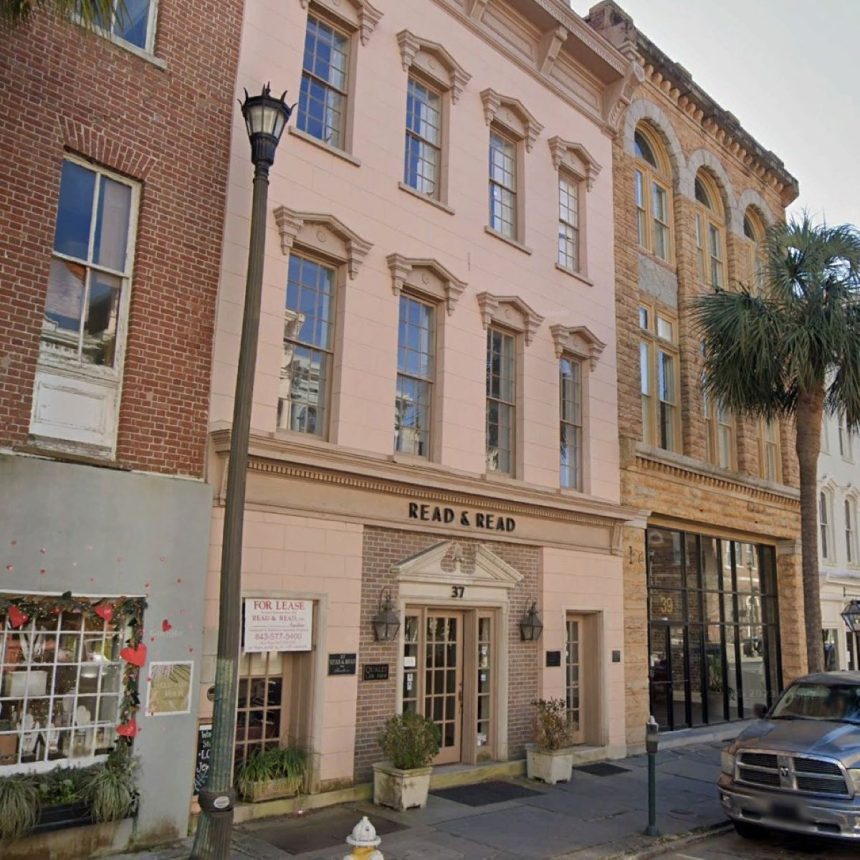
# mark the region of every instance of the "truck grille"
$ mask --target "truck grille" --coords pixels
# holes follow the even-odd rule
[[[738,756],[737,778],[739,782],[788,791],[823,794],[835,797],[850,797],[851,793],[842,768],[836,761],[814,757],[765,752],[740,752]]]

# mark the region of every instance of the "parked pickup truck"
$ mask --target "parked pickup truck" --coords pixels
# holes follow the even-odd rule
[[[740,835],[754,839],[767,829],[860,841],[860,672],[833,672],[808,675],[793,681],[769,712],[762,706],[757,706],[758,720],[746,729],[723,751],[718,786],[722,807]]]

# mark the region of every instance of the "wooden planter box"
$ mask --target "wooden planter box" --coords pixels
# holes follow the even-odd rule
[[[303,782],[303,777],[290,777],[286,778],[251,783],[246,791],[242,796],[244,800],[253,803],[296,796],[299,792]]]
[[[88,825],[93,823],[90,813],[85,803],[77,802],[43,807],[40,811],[39,819],[34,829],[33,833],[40,833]]]

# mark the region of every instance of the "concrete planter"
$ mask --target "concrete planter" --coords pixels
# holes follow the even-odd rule
[[[243,800],[253,803],[296,796],[301,788],[303,777],[287,777],[283,778],[249,783],[247,789],[242,796]]]
[[[554,784],[560,782],[568,782],[572,776],[573,754],[569,749],[564,749],[552,751],[540,751],[533,747],[527,747],[527,774],[528,778],[542,781],[548,784]]]
[[[401,811],[416,807],[422,808],[427,804],[432,767],[407,770],[401,770],[386,762],[373,764],[374,778],[373,802],[377,805],[385,806]]]
[[[84,857],[91,858],[120,852],[127,849],[131,838],[134,820],[129,818],[117,821],[95,824],[79,825],[45,832],[41,829],[28,836],[16,841],[3,844],[0,854],[4,860],[35,860],[35,858],[51,858],[51,860],[77,860]]]

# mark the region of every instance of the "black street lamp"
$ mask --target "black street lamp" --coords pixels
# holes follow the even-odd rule
[[[400,616],[394,609],[390,588],[385,588],[380,594],[378,611],[373,615],[372,624],[376,641],[391,641],[396,638],[400,627]]]
[[[540,637],[544,626],[536,607],[536,603],[534,600],[520,622],[521,641],[537,641]]]
[[[225,860],[229,859],[235,795],[233,788],[233,759],[238,681],[241,605],[241,562],[246,478],[252,397],[259,329],[269,173],[278,143],[292,110],[284,101],[285,92],[279,99],[272,96],[267,84],[259,96],[247,96],[241,106],[249,137],[254,170],[252,210],[247,275],[228,468],[220,580],[219,624],[210,768],[206,785],[199,793],[201,812],[191,856],[192,860]]]

